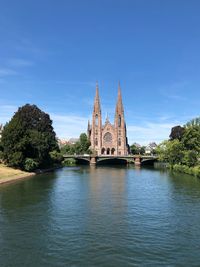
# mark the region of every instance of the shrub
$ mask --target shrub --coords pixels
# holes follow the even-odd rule
[[[66,160],[62,161],[62,165],[65,166],[75,166],[76,164],[76,160],[72,158],[68,159],[64,159]]]
[[[52,161],[55,163],[61,163],[63,160],[63,155],[59,152],[55,150],[51,152],[50,151],[50,156]]]
[[[190,167],[189,167],[185,165],[175,164],[172,168],[173,171],[175,171],[188,174],[191,175],[193,175],[199,178],[200,178],[200,166]]]
[[[27,171],[31,171],[35,170],[38,166],[39,165],[38,162],[31,158],[26,158],[25,160],[24,169]]]

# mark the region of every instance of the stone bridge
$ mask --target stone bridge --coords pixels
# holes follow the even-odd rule
[[[139,155],[130,155],[124,156],[118,155],[101,155],[97,156],[89,155],[64,155],[63,157],[67,159],[68,158],[72,158],[76,160],[78,162],[83,162],[87,163],[91,165],[96,165],[105,163],[109,163],[118,164],[116,163],[127,164],[132,163],[136,165],[152,164],[153,162],[157,161],[157,156]]]

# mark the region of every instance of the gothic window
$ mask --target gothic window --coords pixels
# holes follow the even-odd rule
[[[121,127],[121,116],[119,114],[118,119],[118,127]]]
[[[111,155],[114,155],[115,151],[115,148],[112,148],[111,151]]]
[[[121,138],[119,138],[118,141],[118,145],[121,146]]]
[[[104,136],[104,141],[107,143],[111,143],[112,141],[112,137],[111,133],[107,132]]]
[[[98,140],[99,139],[95,138],[95,145],[98,146]]]
[[[95,125],[98,125],[98,115],[96,113],[95,120]]]
[[[106,154],[109,155],[110,155],[110,148],[107,148]]]
[[[105,148],[102,148],[101,153],[103,156],[105,153]]]
[[[119,130],[119,136],[121,136],[121,130]]]
[[[98,134],[98,130],[96,128],[95,133],[97,136]]]

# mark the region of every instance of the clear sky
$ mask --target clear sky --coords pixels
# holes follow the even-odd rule
[[[120,79],[125,110],[128,133],[129,143],[137,142],[143,144],[153,141],[159,142],[168,137],[171,127],[178,124],[183,124],[194,117],[199,116],[200,110],[200,0],[194,0],[53,0],[0,0],[0,122],[4,123],[9,120],[18,107],[27,103],[35,104],[50,115],[54,122],[55,131],[60,138],[76,137],[87,129],[87,121],[91,116],[96,80],[99,84],[103,116],[104,120],[108,111],[111,122],[113,119],[117,95],[118,82]]]

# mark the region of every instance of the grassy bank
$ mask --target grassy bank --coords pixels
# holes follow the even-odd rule
[[[0,184],[1,184],[13,181],[27,177],[32,176],[36,173],[32,173],[26,172],[16,169],[11,168],[6,166],[2,164],[0,164]]]
[[[169,163],[159,162],[158,162],[154,164],[154,167],[158,169],[168,169],[172,171],[177,172],[183,173],[195,176],[196,177],[200,178],[200,165],[193,167],[188,167],[187,165],[179,164],[170,165]]]
[[[200,166],[190,167],[189,167],[185,165],[176,164],[174,165],[170,168],[174,171],[175,171],[188,174],[195,176],[199,178],[200,178]]]

